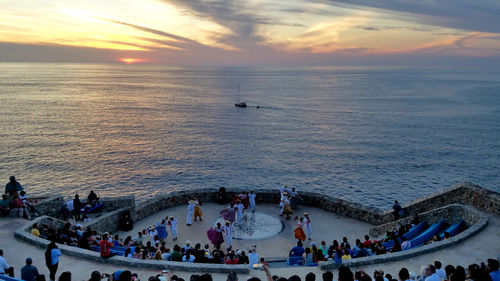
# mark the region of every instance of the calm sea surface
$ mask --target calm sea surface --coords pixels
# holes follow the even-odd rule
[[[405,203],[464,181],[469,181],[500,192],[500,73],[433,70],[320,69],[196,68],[176,68],[156,66],[113,65],[31,64],[0,64],[0,181],[7,183],[9,175],[15,175],[30,194],[45,195],[56,193],[70,196],[78,192],[85,196],[93,188],[100,196],[135,195],[140,202],[168,190],[189,189],[209,187],[279,188],[283,183],[301,190],[313,190],[337,195],[342,198],[386,209],[395,198]],[[247,101],[249,108],[236,108],[237,86],[241,84],[240,99]]]

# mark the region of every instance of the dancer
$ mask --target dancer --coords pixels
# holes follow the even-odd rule
[[[256,195],[253,190],[250,190],[250,192],[248,196],[249,200],[250,209],[252,212],[253,214],[255,211],[256,203],[255,201]]]
[[[244,207],[243,203],[239,200],[238,199],[236,208],[237,210],[237,222],[238,224],[242,224],[242,220]]]
[[[279,208],[280,206],[280,216],[282,216],[284,212],[285,206],[285,201],[287,197],[288,192],[284,191],[282,192],[281,193]]]
[[[300,241],[305,241],[306,237],[306,236],[303,230],[303,224],[304,220],[303,217],[298,218],[300,217],[295,216],[294,220],[296,221],[296,227],[294,231],[294,237]]]
[[[304,218],[308,240],[311,240],[312,232],[311,220],[308,213],[304,213],[305,220]]]
[[[223,218],[225,220],[229,220],[230,222],[234,222],[235,220],[235,215],[236,205],[232,204],[230,204],[230,205],[226,207],[226,209],[221,211],[220,214]]]
[[[168,217],[168,223],[170,227],[171,232],[173,239],[173,241],[176,241],[178,237],[177,224],[177,218],[176,220],[173,216],[169,216],[171,217]]]
[[[164,218],[162,221],[157,223],[156,228],[157,233],[159,241],[161,242],[165,242],[165,240],[168,236],[168,233],[166,228],[167,224],[166,220]]]
[[[201,207],[201,202],[200,204],[197,200],[194,208],[194,222],[195,220],[196,222],[198,217],[201,222],[202,220],[202,211],[200,205]]]
[[[234,227],[230,221],[226,220],[225,223],[225,224],[222,228],[224,232],[224,235],[226,242],[227,247],[231,247],[233,232],[234,234]]]
[[[283,202],[283,213],[281,213],[286,215],[286,219],[290,219],[290,215],[293,214],[293,211],[290,204],[290,198],[288,194],[284,199]]]
[[[221,226],[221,223],[217,223],[217,225],[216,227],[212,227],[208,230],[207,231],[207,236],[216,249],[220,249],[221,244],[224,242],[223,234],[223,230]]]
[[[193,200],[189,200],[188,203],[188,208],[187,206],[188,213],[186,219],[187,226],[191,226],[192,224],[192,218],[194,213],[194,209],[197,203],[197,201]]]

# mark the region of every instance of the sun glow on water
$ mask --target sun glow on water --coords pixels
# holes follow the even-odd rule
[[[127,64],[132,64],[137,63],[144,62],[144,60],[135,58],[120,58],[119,61],[120,61]]]

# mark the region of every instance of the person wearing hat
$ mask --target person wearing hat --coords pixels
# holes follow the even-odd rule
[[[9,183],[6,184],[5,189],[5,193],[18,192],[19,192],[23,190],[23,188],[19,182],[17,182],[15,177],[11,175]]]
[[[312,232],[311,220],[308,213],[304,213],[304,220],[306,231],[306,235],[307,233],[308,240],[311,240]]]
[[[21,268],[21,279],[27,281],[36,281],[36,280],[39,276],[40,275],[37,268],[36,267],[32,265],[32,258],[30,257],[29,256],[26,260],[26,264],[25,266]]]
[[[231,247],[232,241],[232,236],[234,232],[234,227],[229,220],[226,220],[224,226],[222,226],[223,231],[226,242],[227,247]]]
[[[192,220],[194,212],[194,209],[196,205],[196,201],[194,200],[189,200],[187,209],[188,213],[186,218],[186,222],[187,226],[191,226],[192,224]]]
[[[173,216],[169,216],[171,217],[168,217],[168,224],[170,227],[171,232],[173,239],[173,241],[176,241],[178,237],[177,225],[177,221]]]

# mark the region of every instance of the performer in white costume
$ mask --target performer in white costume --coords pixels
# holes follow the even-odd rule
[[[191,226],[192,224],[192,220],[194,212],[194,208],[198,203],[197,201],[193,200],[189,200],[188,203],[188,208],[187,206],[188,213],[186,218],[186,222],[188,226]]]
[[[230,247],[232,242],[232,237],[234,232],[234,228],[233,224],[229,221],[227,220],[226,219],[225,224],[222,228],[224,232],[224,236],[226,243],[227,247]]]
[[[311,220],[308,213],[304,213],[304,217],[306,232],[308,240],[311,240],[312,232]]]
[[[242,220],[244,207],[243,203],[240,201],[238,201],[237,210],[237,220],[238,224],[242,224]]]
[[[177,240],[178,236],[177,225],[177,219],[176,219],[172,216],[171,216],[167,219],[169,219],[168,223],[170,227],[171,232],[173,237],[173,241]]]
[[[248,194],[249,200],[250,210],[251,210],[253,214],[255,211],[256,202],[255,201],[256,195],[253,190],[250,190],[249,196]]]

